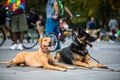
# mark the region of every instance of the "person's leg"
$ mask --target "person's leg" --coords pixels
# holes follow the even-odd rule
[[[47,18],[45,30],[45,35],[46,35],[51,32],[55,32],[58,37],[59,31],[59,21],[54,20],[51,18],[49,18],[48,20]],[[60,41],[58,41],[58,44],[57,49],[60,49],[61,48],[60,43]]]
[[[46,35],[51,32],[54,32],[54,25],[52,19],[53,18],[48,18],[46,21],[45,34]]]
[[[112,30],[112,41],[115,41],[115,37],[114,30]]]
[[[54,28],[55,26],[54,32],[55,32],[57,36],[57,38],[60,32],[60,26],[59,28],[60,24],[59,26],[59,21],[55,21],[54,24]],[[60,43],[60,41],[58,41],[58,45],[56,49],[60,49],[61,48]]]
[[[22,46],[23,43],[24,31],[20,32],[19,33],[19,37],[20,35],[19,42],[17,49],[19,50],[23,50],[23,44]]]
[[[38,26],[37,28],[40,35],[40,38],[43,38],[43,26]]]
[[[13,31],[12,36],[14,44],[17,44],[17,34],[18,33],[14,32]]]
[[[110,38],[109,42],[112,43],[114,43],[115,38],[114,35],[114,30],[111,30],[111,34],[112,33],[109,38]]]
[[[17,49],[18,45],[17,44],[17,34],[18,33],[14,32],[12,34],[13,43],[15,43],[9,48],[12,50],[13,50]]]
[[[11,36],[14,44],[9,48],[12,50],[13,50],[17,49],[18,45],[17,44],[17,30],[18,32],[17,25],[17,18],[18,20],[17,16],[11,16],[10,31],[11,29],[12,35]]]
[[[17,49],[19,50],[23,50],[23,46],[22,43],[23,45],[24,32],[28,30],[28,25],[26,20],[25,13],[21,13],[23,14],[19,14],[18,17],[19,17],[18,20],[18,32],[20,33],[19,44]]]
[[[101,32],[99,31],[97,33],[96,31],[97,38],[98,43],[101,39]]]
[[[43,30],[44,26],[40,26],[40,34],[41,38],[42,38],[44,34],[43,35]]]
[[[23,44],[23,42],[24,32],[22,32],[24,31],[20,32],[20,36],[19,43],[22,44]]]

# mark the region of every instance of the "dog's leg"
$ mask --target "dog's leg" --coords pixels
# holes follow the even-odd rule
[[[64,65],[56,63],[54,63],[54,65],[62,68],[69,69],[75,69],[75,67],[71,66]]]
[[[60,62],[62,62],[62,60],[59,52],[57,52],[54,58]]]
[[[56,63],[54,58],[53,58],[51,54],[50,53],[49,58],[53,65],[61,68],[70,69],[75,69],[75,67],[69,66],[64,65]]]
[[[92,67],[90,65],[84,62],[78,61],[76,61],[72,63],[76,66],[80,66],[88,68]]]
[[[62,68],[55,66],[47,64],[43,66],[45,69],[57,70],[62,71],[66,71],[68,69]]]
[[[93,67],[99,68],[108,69],[108,67],[102,64],[97,63],[92,61],[90,61],[87,63]]]
[[[94,62],[90,60],[90,56],[87,54],[85,57],[84,62],[88,63],[90,66],[98,68],[107,68],[107,66],[105,66],[102,64],[100,64],[96,62]]]
[[[20,60],[15,57],[13,60],[9,61],[6,65],[6,67],[10,67],[12,65],[19,65],[20,63],[20,67],[21,65],[22,67],[25,62],[21,60]]]
[[[84,58],[84,62],[88,64],[93,67],[98,67],[98,63],[96,63],[90,60],[90,58],[89,54],[86,54]]]
[[[6,67],[10,67],[10,66],[13,62],[13,60],[12,60],[8,62],[0,62],[0,64],[6,64]]]
[[[50,61],[50,62],[55,63],[55,60],[51,54],[49,54],[48,57]]]

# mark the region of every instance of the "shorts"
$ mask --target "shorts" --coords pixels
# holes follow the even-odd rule
[[[11,16],[11,32],[20,32],[28,30],[28,25],[26,19],[25,13],[22,13],[22,14]]]

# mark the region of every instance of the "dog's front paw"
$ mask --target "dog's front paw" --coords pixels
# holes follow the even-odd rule
[[[89,67],[87,68],[89,69],[93,69],[93,67],[91,66]]]
[[[64,68],[59,68],[59,72],[60,71],[66,72],[68,70]]]
[[[102,66],[98,68],[107,69],[109,68],[106,66]]]
[[[21,67],[24,67],[26,65],[24,64],[20,64]]]
[[[10,64],[6,64],[6,67],[11,67]]]
[[[91,65],[87,65],[86,68],[91,69],[93,69],[93,66]]]
[[[72,70],[76,69],[76,67],[70,66],[68,66],[67,69],[71,69]]]

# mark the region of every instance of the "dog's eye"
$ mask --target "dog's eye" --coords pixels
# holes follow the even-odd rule
[[[47,41],[47,39],[43,40],[46,41]]]

